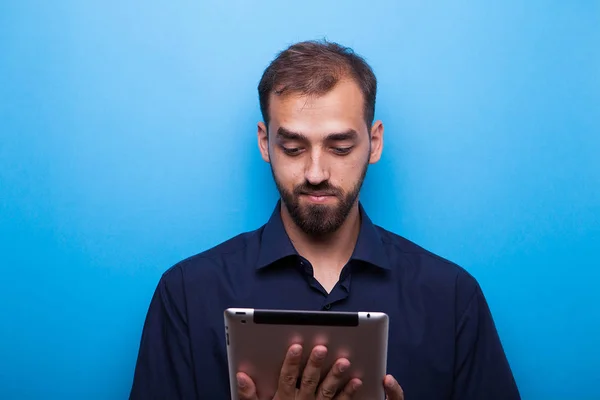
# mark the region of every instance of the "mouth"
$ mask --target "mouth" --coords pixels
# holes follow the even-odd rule
[[[325,203],[333,200],[337,197],[336,196],[330,193],[320,192],[314,192],[310,193],[302,193],[302,196],[305,197],[310,201],[316,203]]]

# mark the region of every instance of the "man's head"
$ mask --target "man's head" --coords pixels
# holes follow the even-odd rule
[[[383,126],[380,121],[373,123],[377,85],[375,76],[366,62],[350,50],[334,43],[303,42],[294,45],[280,53],[264,72],[258,87],[263,121],[258,126],[259,145],[263,159],[270,163],[272,172],[283,202],[294,222],[307,234],[318,236],[336,231],[343,223],[357,202],[360,189],[364,180],[369,163],[377,162],[381,153],[383,141]]]

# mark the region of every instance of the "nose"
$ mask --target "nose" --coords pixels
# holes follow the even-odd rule
[[[321,155],[317,152],[313,152],[307,162],[305,173],[305,178],[309,183],[313,185],[317,185],[329,179],[329,172],[325,161]]]

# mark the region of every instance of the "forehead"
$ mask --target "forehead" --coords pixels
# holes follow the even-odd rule
[[[333,132],[340,132],[352,129],[358,132],[368,132],[364,119],[364,102],[362,93],[356,83],[351,80],[342,80],[336,84],[332,90],[320,96],[308,96],[292,93],[283,96],[271,95],[269,109],[270,120],[268,129],[273,132],[280,127],[284,127],[289,131],[300,132],[309,137],[316,137]]]

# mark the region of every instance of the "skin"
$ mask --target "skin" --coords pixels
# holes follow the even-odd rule
[[[378,121],[368,128],[363,117],[363,96],[357,84],[348,78],[340,81],[331,91],[321,96],[309,97],[298,94],[288,94],[284,96],[271,95],[269,108],[270,120],[268,129],[262,121],[258,125],[258,145],[263,159],[271,165],[272,173],[282,198],[281,214],[285,229],[299,254],[312,263],[315,277],[329,293],[338,280],[340,272],[353,252],[360,226],[358,195],[368,165],[379,161],[383,146],[383,123]],[[320,380],[322,366],[327,350],[323,345],[312,348],[306,368],[301,372],[300,363],[304,349],[299,345],[292,345],[284,359],[275,400],[350,400],[362,384],[359,379],[348,380],[344,373],[350,365],[350,359],[338,359],[324,379]],[[255,385],[250,376],[238,373],[238,394],[241,400],[259,400]],[[404,400],[402,388],[390,374],[382,380],[388,400]],[[302,376],[300,389],[296,389],[296,380]]]

